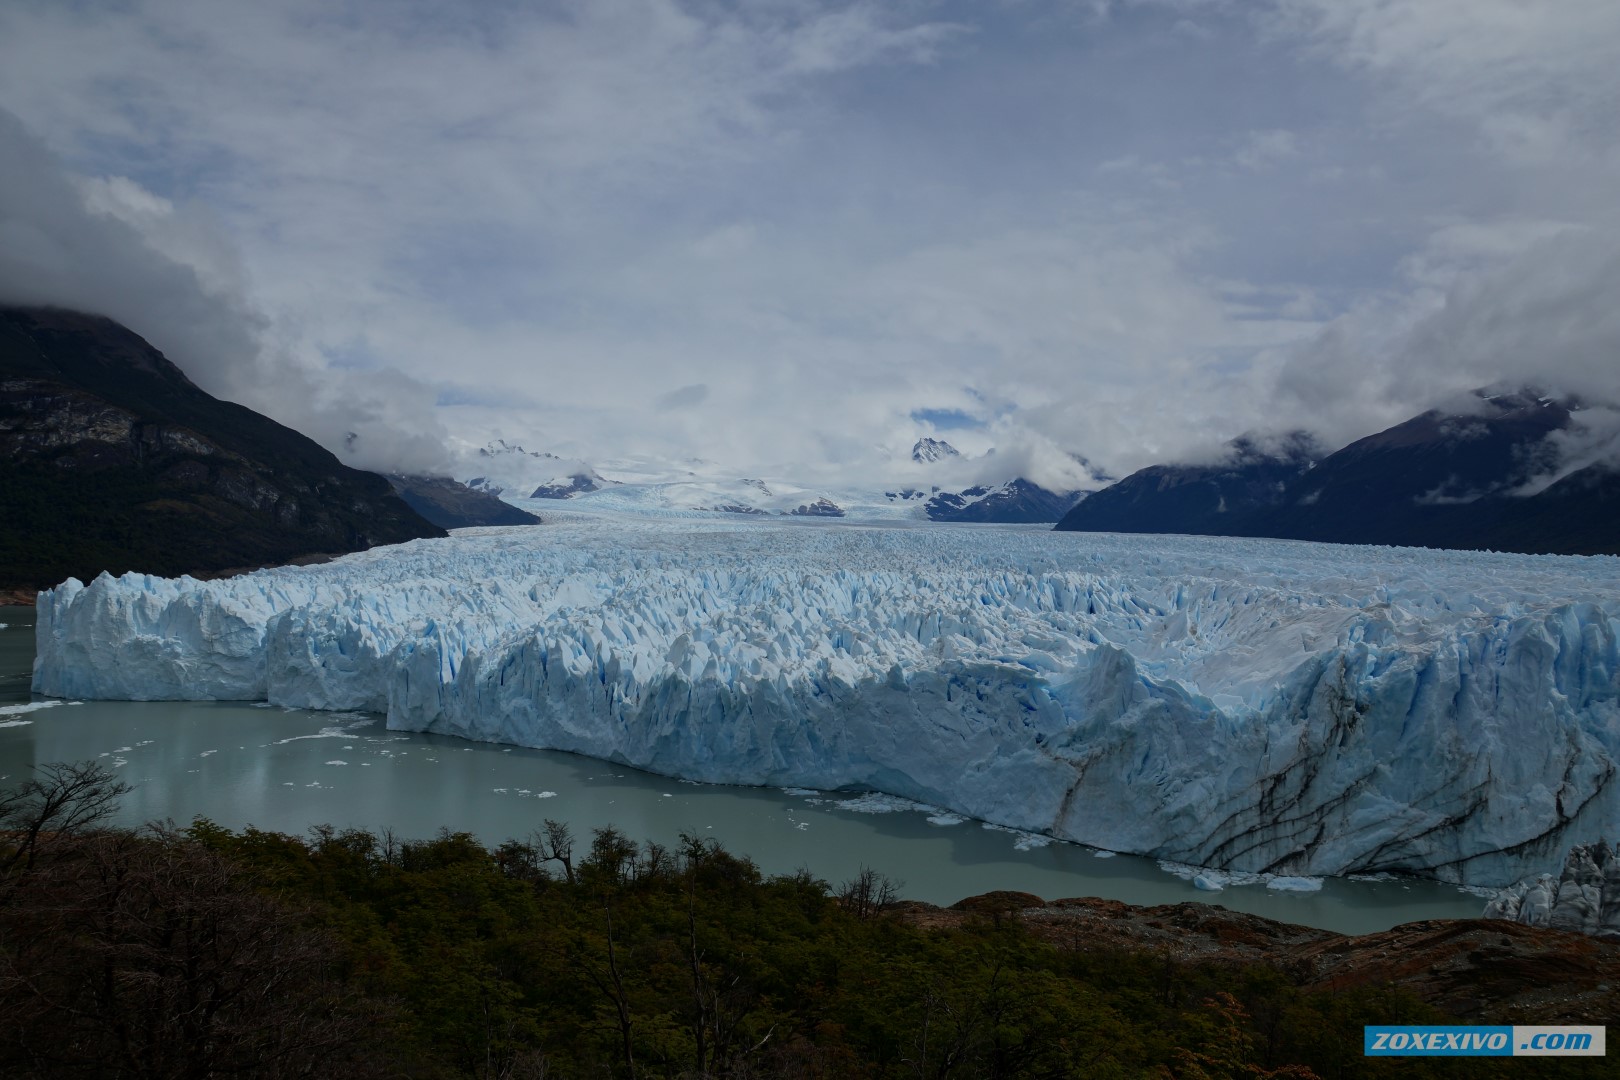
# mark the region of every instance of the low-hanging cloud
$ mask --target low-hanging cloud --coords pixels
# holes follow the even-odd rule
[[[0,303],[58,307],[107,316],[148,339],[208,393],[247,405],[305,433],[359,468],[428,473],[448,466],[443,429],[434,415],[432,389],[396,371],[339,372],[302,365],[276,341],[275,327],[246,297],[241,268],[224,233],[204,217],[190,214],[123,177],[74,179],[13,114],[0,111],[0,224]]]
[[[1483,406],[1471,393],[1480,388],[1525,389],[1587,405],[1572,428],[1549,439],[1540,488],[1573,470],[1598,461],[1619,461],[1604,410],[1620,402],[1620,291],[1620,232],[1596,226],[1559,231],[1527,243],[1509,256],[1456,277],[1446,291],[1419,291],[1390,304],[1368,307],[1342,317],[1286,355],[1264,397],[1280,415],[1295,417],[1334,447],[1433,406],[1460,415]]]

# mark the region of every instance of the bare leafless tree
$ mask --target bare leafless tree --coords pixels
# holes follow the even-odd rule
[[[574,839],[571,830],[567,824],[549,818],[544,820],[541,832],[534,837],[534,844],[542,861],[546,862],[555,861],[562,865],[568,884],[574,884],[576,880],[573,864]]]
[[[15,788],[0,793],[0,881],[8,880],[14,873],[32,869],[45,844],[70,840],[103,823],[115,812],[118,802],[131,789],[98,763],[85,761],[70,763],[50,763],[35,767],[36,776]]]
[[[843,910],[860,919],[871,919],[898,901],[903,882],[892,879],[863,864],[855,877],[840,884],[837,894],[838,901]]]

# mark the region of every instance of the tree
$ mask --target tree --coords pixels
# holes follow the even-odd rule
[[[1205,1012],[1201,1025],[1204,1045],[1202,1051],[1179,1047],[1175,1051],[1176,1061],[1173,1074],[1178,1080],[1318,1080],[1317,1074],[1302,1065],[1285,1065],[1273,1070],[1265,1069],[1254,1063],[1254,1038],[1247,1029],[1248,1013],[1232,994],[1220,991],[1203,1003]]]
[[[14,874],[32,869],[46,844],[70,841],[103,822],[115,812],[119,800],[131,789],[98,763],[85,761],[73,763],[50,763],[36,767],[38,775],[12,790],[0,793],[0,833],[6,834],[5,847],[0,847],[0,882],[9,881]]]
[[[8,1019],[0,1033],[0,1073],[10,1076],[259,1077],[366,1075],[382,1069],[384,1055],[368,1036],[382,1015],[345,990],[331,967],[335,943],[304,926],[304,915],[263,894],[228,860],[173,832],[109,830],[54,843],[11,888],[0,935],[0,1013]]]
[[[898,901],[903,882],[891,879],[863,864],[856,876],[840,885],[836,898],[844,910],[858,919],[866,920],[874,917]]]
[[[534,845],[542,862],[556,861],[562,865],[567,882],[572,885],[576,881],[573,864],[574,839],[568,824],[548,818],[544,820],[542,832],[535,837]]]

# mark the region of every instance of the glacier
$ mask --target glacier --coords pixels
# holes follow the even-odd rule
[[[1061,533],[1018,527],[660,519],[561,514],[544,526],[478,530],[210,582],[133,575],[67,582],[39,595],[34,691],[69,698],[262,700],[291,707],[385,712],[389,728],[571,751],[695,781],[882,792],[1007,827],[1197,867],[1295,877],[1402,872],[1478,886],[1503,886],[1541,869],[1573,845],[1620,834],[1615,778],[1620,739],[1620,559],[1523,556],[1220,538]]]

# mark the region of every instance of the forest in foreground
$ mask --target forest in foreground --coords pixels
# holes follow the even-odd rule
[[[1161,952],[1040,940],[1019,919],[989,910],[945,928],[916,925],[880,867],[836,886],[803,872],[773,878],[708,837],[685,836],[670,849],[607,828],[577,839],[557,820],[493,848],[448,828],[429,840],[318,826],[304,836],[223,828],[205,820],[128,830],[103,824],[127,789],[97,765],[49,765],[0,794],[0,1071],[6,1077],[836,1078],[1015,1077],[1294,1078],[1601,1075],[1606,1061],[1363,1058],[1361,1025],[1443,1023],[1453,1020],[1399,985],[1305,991],[1274,965],[1179,962]]]

